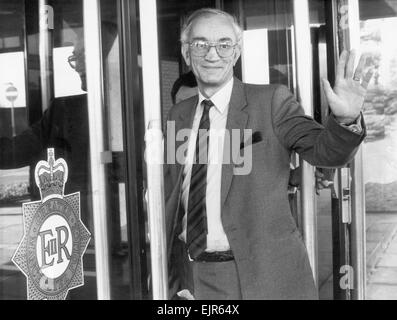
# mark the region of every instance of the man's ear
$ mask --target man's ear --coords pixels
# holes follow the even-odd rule
[[[189,46],[187,44],[183,44],[181,48],[181,52],[187,66],[190,66],[190,57]]]

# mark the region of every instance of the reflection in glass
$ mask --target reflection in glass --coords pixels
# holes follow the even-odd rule
[[[24,15],[25,11],[23,1],[1,1],[0,6],[2,21],[0,31],[0,157],[0,286],[0,299],[18,299],[26,297],[24,277],[11,262],[11,258],[15,251],[23,234],[21,202],[31,200],[30,190],[29,169],[26,165],[15,167],[2,163],[4,154],[2,148],[4,139],[10,139],[20,133],[27,128],[27,113],[26,80],[24,52]]]
[[[16,51],[17,52],[1,53],[0,56],[0,70],[3,70],[0,74],[0,82],[1,86],[0,97],[0,108],[10,108],[13,103],[13,107],[26,107],[25,79],[25,68],[24,53]],[[16,91],[16,100],[10,99],[10,95],[6,92],[11,86],[15,87]]]
[[[72,54],[74,50],[74,46],[67,46],[63,47],[54,48],[53,53],[54,79],[54,94],[55,98],[62,97],[72,96],[82,94],[85,92],[81,89],[81,81],[78,74],[75,70],[77,66],[78,59],[84,59],[84,53],[82,57],[77,57],[76,55]]]
[[[242,54],[243,70],[243,75],[247,76],[246,82],[262,84],[275,83],[287,85],[292,91],[294,87],[293,69],[293,28],[292,1],[287,0],[279,1],[259,1],[251,0],[243,2],[242,14],[244,14],[244,21],[240,21],[244,27],[244,40],[248,40],[247,46]]]
[[[78,61],[75,71],[67,64],[67,57],[60,57],[69,53],[71,45],[84,57],[84,47],[81,43],[82,18],[75,12],[81,12],[81,1],[73,1],[62,7],[61,14],[56,15],[54,34],[54,43],[50,46],[55,48],[51,55],[55,61],[56,70],[37,70],[37,64],[32,64],[30,59],[25,61],[21,53],[21,62],[14,66],[12,71],[4,68],[6,76],[23,76],[18,85],[18,79],[14,80],[17,86],[26,88],[28,98],[24,98],[25,94],[21,93],[19,97],[26,100],[25,104],[28,111],[31,122],[23,128],[16,127],[15,134],[1,131],[0,140],[0,169],[13,169],[0,172],[3,199],[0,203],[0,248],[7,248],[0,251],[0,259],[2,263],[0,269],[0,278],[1,284],[0,299],[26,299],[26,279],[11,261],[11,257],[15,251],[22,237],[23,231],[21,206],[23,202],[40,200],[40,194],[33,177],[34,169],[37,162],[46,158],[46,148],[55,147],[55,157],[65,159],[69,168],[69,176],[65,189],[65,195],[80,191],[80,211],[82,221],[92,233],[93,218],[90,208],[89,173],[88,157],[89,153],[88,134],[87,102],[85,91],[85,79],[84,64]],[[96,286],[94,258],[94,244],[92,240],[84,258],[85,286],[71,291],[69,298],[92,299],[96,297]],[[42,114],[42,102],[46,97],[39,99],[32,99],[34,92],[40,91],[36,83],[27,80],[23,75],[38,72],[43,80],[52,81],[54,77],[45,77],[48,71],[55,76],[55,82],[64,90],[51,98],[48,109]],[[27,43],[27,48],[21,48],[17,51],[26,51],[30,53],[35,50],[39,37],[31,28],[26,30],[30,41],[22,37],[20,43]],[[18,10],[26,18],[38,20],[38,11],[34,4],[23,6]],[[13,21],[15,14],[9,16],[5,15],[8,22],[18,35],[25,24],[23,20]],[[69,83],[65,81],[65,75],[61,72],[68,72],[75,75]],[[17,62],[8,54],[5,63],[9,65]],[[69,92],[64,88],[70,88],[73,83],[79,92]],[[19,120],[20,115],[16,114],[16,124],[24,122]],[[62,1],[56,1],[53,6],[63,5]],[[0,37],[8,36],[3,28]],[[4,0],[1,5],[9,6]],[[38,51],[36,51],[36,59],[38,59]],[[25,71],[25,63],[28,71]]]

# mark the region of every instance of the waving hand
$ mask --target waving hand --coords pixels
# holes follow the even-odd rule
[[[354,50],[352,51],[343,51],[340,57],[337,68],[336,82],[333,90],[327,79],[323,79],[324,91],[330,107],[337,120],[341,123],[350,123],[354,121],[359,117],[364,101],[368,86],[373,74],[373,70],[371,68],[364,76],[364,70],[366,63],[366,56],[361,56],[357,69],[354,72],[354,65],[356,54]]]

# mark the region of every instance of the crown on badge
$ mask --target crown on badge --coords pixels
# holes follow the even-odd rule
[[[36,183],[40,190],[42,201],[44,201],[51,197],[56,197],[61,198],[64,194],[64,189],[68,176],[68,168],[66,163],[64,159],[59,159],[55,160],[55,153],[53,148],[49,148],[51,149],[47,149],[48,159],[47,161],[41,161],[36,165],[35,172],[35,179]]]

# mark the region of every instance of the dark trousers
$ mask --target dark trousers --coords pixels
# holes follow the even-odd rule
[[[194,296],[196,300],[241,300],[242,298],[240,283],[237,270],[237,266],[235,261],[219,262],[193,262],[189,262],[193,278]]]

